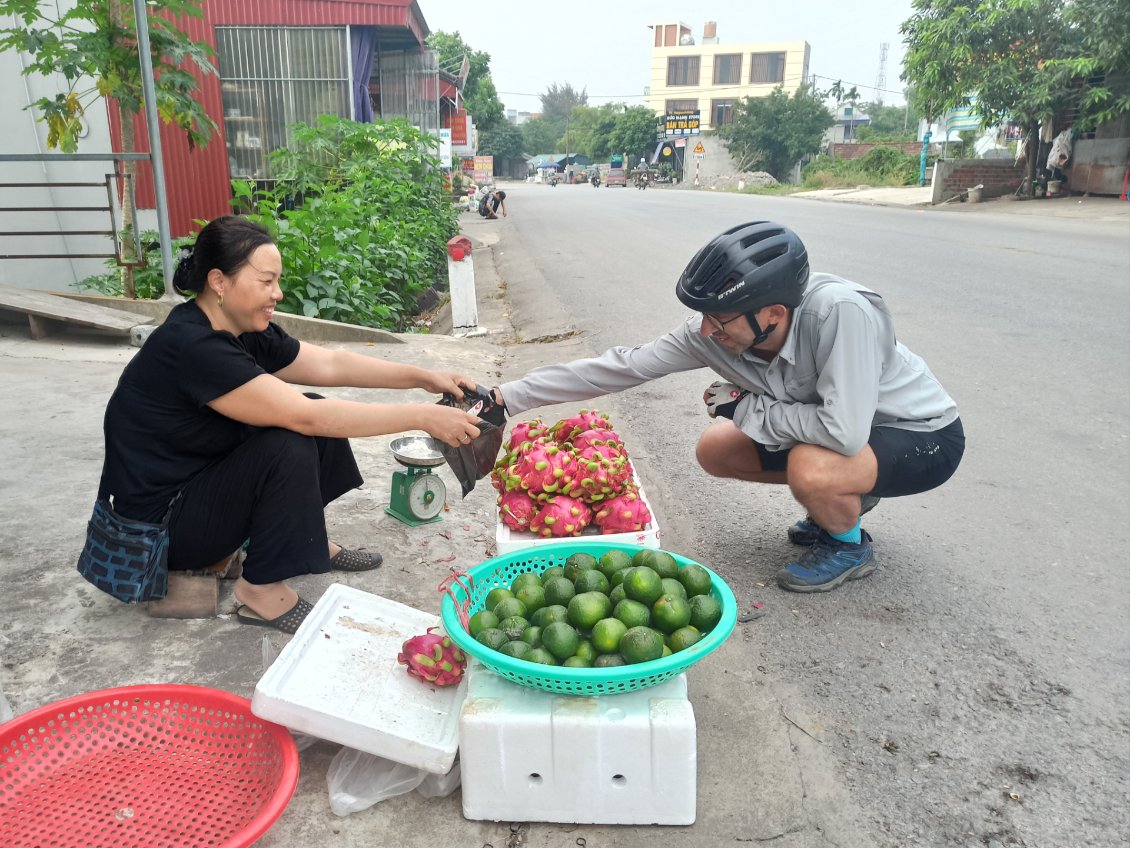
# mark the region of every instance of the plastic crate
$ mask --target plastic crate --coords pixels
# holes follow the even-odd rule
[[[466,691],[466,679],[457,686],[442,687],[429,685],[409,675],[396,658],[405,640],[440,624],[436,616],[382,597],[340,584],[331,585],[257,685],[251,704],[254,714],[290,728],[436,774],[446,774],[452,767],[458,746],[458,713]]]
[[[690,825],[696,816],[696,731],[694,713],[687,696],[686,676],[680,675],[646,690],[596,698],[544,692],[513,685],[473,661],[468,671],[468,692],[460,717],[462,800],[464,817],[475,820],[552,822],[581,824]]]
[[[643,490],[640,486],[638,494],[652,516],[652,521],[639,531],[603,535],[598,527],[591,525],[584,530],[580,536],[554,537],[545,538],[528,531],[514,531],[498,517],[496,525],[496,549],[498,555],[509,554],[526,548],[575,543],[579,541],[631,545],[660,549],[660,529],[654,511]],[[636,483],[638,488],[639,482],[637,478]]]

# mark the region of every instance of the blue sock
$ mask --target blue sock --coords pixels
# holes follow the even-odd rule
[[[842,542],[857,544],[861,542],[862,531],[861,530],[861,520],[857,520],[855,526],[850,530],[844,533],[828,533],[835,539]]]

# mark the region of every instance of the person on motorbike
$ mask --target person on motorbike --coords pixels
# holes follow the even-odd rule
[[[637,187],[646,187],[650,179],[650,172],[645,158],[642,157],[634,170],[634,177]]]
[[[753,483],[786,485],[808,515],[788,529],[789,541],[806,549],[777,571],[778,586],[792,592],[826,592],[875,572],[871,535],[861,528],[861,517],[881,499],[918,494],[942,485],[957,471],[966,443],[956,404],[923,360],[897,340],[891,313],[880,294],[830,273],[810,273],[806,247],[792,230],[769,221],[738,224],[715,237],[696,253],[677,280],[676,295],[694,313],[675,329],[648,343],[612,348],[600,356],[542,367],[492,390],[492,398],[514,415],[544,405],[578,401],[628,389],[669,374],[708,368],[719,377],[702,395],[712,424],[700,435],[695,457],[707,475]]]

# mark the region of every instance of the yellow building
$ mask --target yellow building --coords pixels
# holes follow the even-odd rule
[[[697,43],[690,27],[682,22],[660,22],[648,25],[654,32],[651,66],[651,81],[647,102],[658,116],[699,112],[699,127],[706,131],[733,120],[733,105],[744,97],[766,97],[779,85],[790,94],[808,79],[810,45],[805,41],[734,44],[720,43],[715,22],[707,22]],[[692,122],[679,122],[677,131],[668,126],[668,135],[692,135]]]

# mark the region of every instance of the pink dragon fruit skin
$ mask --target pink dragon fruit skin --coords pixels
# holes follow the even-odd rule
[[[570,441],[575,436],[585,431],[597,429],[604,430],[611,430],[611,423],[605,415],[594,410],[581,409],[577,415],[558,421],[550,430],[554,438],[560,442]]]
[[[546,426],[541,419],[536,418],[525,422],[520,422],[512,427],[510,438],[507,445],[507,450],[511,452],[518,451],[524,443],[532,442],[546,435],[548,431]]]
[[[544,537],[577,536],[592,521],[592,512],[589,506],[577,499],[562,495],[558,495],[551,498],[530,522],[530,530]]]
[[[515,530],[528,530],[533,517],[538,510],[538,505],[525,490],[511,490],[503,494],[498,498],[499,516],[506,525]]]
[[[652,520],[652,516],[643,501],[634,489],[606,500],[593,518],[604,534],[639,531]]]
[[[623,441],[612,429],[593,429],[585,431],[573,436],[570,440],[575,450],[581,450],[591,445],[615,445],[623,450]]]
[[[575,473],[575,460],[572,452],[554,445],[534,444],[511,468],[512,474],[521,481],[521,486],[534,496],[543,499],[563,490]]]
[[[564,490],[566,495],[579,498],[591,504],[624,492],[631,483],[632,478],[630,466],[622,455],[609,459],[596,452],[594,446],[583,450],[584,458],[578,457],[574,474],[572,479]]]
[[[406,665],[408,674],[429,683],[441,686],[457,685],[462,677],[466,663],[466,658],[462,651],[445,635],[433,633],[437,628],[432,627],[424,634],[411,637],[403,643],[402,650],[397,657],[397,662]]]

